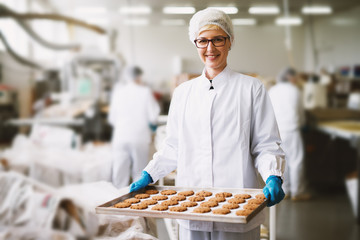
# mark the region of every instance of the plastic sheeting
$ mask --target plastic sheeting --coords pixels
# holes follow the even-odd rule
[[[54,187],[59,187],[70,184],[76,184],[86,182],[99,181],[101,180],[110,181],[111,177],[111,156],[110,145],[95,146],[90,144],[81,150],[66,148],[65,149],[49,147],[39,146],[23,135],[18,135],[15,139],[11,148],[5,150],[2,154],[2,158],[6,159],[10,169],[17,171],[29,176],[34,179]]]
[[[0,172],[0,216],[0,239],[12,240],[13,239],[53,239],[68,240],[76,238],[87,239],[144,239],[148,240],[157,239],[149,234],[155,231],[155,228],[150,225],[146,219],[138,217],[134,217],[113,215],[101,215],[95,214],[95,206],[119,196],[119,190],[112,186],[112,184],[107,182],[98,182],[68,186],[58,189],[53,189],[15,172]]]

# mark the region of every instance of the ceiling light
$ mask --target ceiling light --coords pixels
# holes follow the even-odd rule
[[[276,20],[276,24],[279,25],[301,25],[302,23],[302,19],[298,17],[280,17],[282,18],[277,18]]]
[[[280,10],[279,7],[275,6],[254,6],[249,8],[249,13],[252,14],[265,14],[263,15],[270,14],[279,14]]]
[[[149,14],[153,11],[152,10],[149,6],[137,6],[129,7],[125,6],[127,7],[121,7],[119,10],[120,13],[123,14]]]
[[[168,14],[191,14],[195,13],[195,8],[193,7],[164,7],[163,9],[163,13]]]
[[[107,25],[109,24],[109,20],[106,18],[88,18],[84,20],[86,21],[86,22],[91,24],[102,25]]]
[[[236,19],[232,19],[233,26],[234,25],[256,25],[257,22],[256,19],[248,18],[240,18]]]
[[[226,13],[227,14],[234,14],[238,13],[238,8],[234,7],[208,7],[212,9],[217,9],[222,11]]]
[[[332,12],[332,8],[328,6],[306,6],[302,8],[302,13],[305,14],[331,14]]]
[[[161,22],[162,25],[167,26],[182,26],[186,24],[185,20],[183,19],[163,19]]]
[[[145,18],[126,18],[128,19],[124,19],[123,23],[126,25],[139,26],[144,26],[149,25],[149,19]]]
[[[75,9],[75,13],[80,15],[85,14],[103,14],[107,12],[105,8],[103,7],[83,7]]]

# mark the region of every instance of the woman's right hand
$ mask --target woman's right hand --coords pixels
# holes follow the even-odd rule
[[[135,182],[133,182],[130,186],[130,192],[138,191],[139,190],[145,187],[151,183],[153,181],[151,177],[148,172],[144,171],[142,171],[141,176],[141,178]]]

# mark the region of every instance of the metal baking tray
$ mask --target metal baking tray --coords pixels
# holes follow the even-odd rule
[[[96,207],[96,213],[100,214],[121,215],[137,216],[159,218],[169,218],[191,220],[237,223],[247,223],[263,209],[267,204],[267,200],[266,200],[247,216],[237,216],[235,212],[242,209],[247,202],[250,199],[254,199],[256,195],[262,193],[262,189],[241,189],[229,188],[225,189],[221,188],[189,188],[170,186],[148,186],[147,188],[131,193],[126,194]],[[195,193],[204,190],[212,192],[213,195],[198,203],[198,206],[193,207],[189,207],[187,211],[183,212],[159,211],[151,210],[152,205],[146,209],[138,210],[127,208],[116,208],[112,206],[129,198],[133,197],[137,194],[144,192],[149,189],[155,189],[160,192],[157,194],[151,195],[151,197],[159,195],[162,190],[174,190],[178,192],[181,191],[193,190]],[[210,198],[216,196],[214,195],[219,192],[229,192],[233,194],[248,194],[252,196],[244,203],[238,205],[241,206],[236,209],[232,209],[230,213],[226,215],[218,215],[211,212],[207,213],[192,213],[193,209],[199,206],[201,202],[205,202]],[[226,202],[219,203],[219,206],[211,208],[212,211],[217,208],[221,208]],[[185,200],[179,202],[178,207],[181,202],[187,201],[190,196]],[[167,196],[170,198],[178,194]],[[233,197],[228,197],[227,200]],[[142,201],[147,199],[141,199]],[[162,201],[157,202],[161,203]]]

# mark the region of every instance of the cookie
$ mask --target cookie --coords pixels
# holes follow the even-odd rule
[[[188,200],[193,202],[197,202],[205,200],[206,199],[202,196],[192,196],[194,197],[189,197],[189,199]]]
[[[251,199],[246,202],[249,204],[253,204],[260,205],[263,201],[264,200],[256,199]]]
[[[224,202],[226,200],[225,197],[213,197],[208,200],[210,201],[214,201],[219,203],[220,202]]]
[[[125,202],[121,202],[116,204],[113,206],[116,208],[127,208],[131,206],[131,203]]]
[[[256,199],[265,200],[267,199],[264,194],[259,194],[255,196]]]
[[[175,206],[177,207],[172,207],[169,209],[170,211],[179,212],[183,212],[187,210],[187,208],[182,206]]]
[[[225,198],[233,196],[232,195],[232,193],[226,192],[219,192],[221,193],[216,193],[216,195],[214,196],[219,197],[225,197]]]
[[[157,190],[153,189],[149,189],[145,191],[145,193],[151,195],[157,194],[160,192]]]
[[[142,203],[149,205],[153,205],[157,204],[158,201],[157,201],[153,199],[150,199],[142,201]]]
[[[183,195],[179,195],[171,197],[170,201],[171,200],[182,201],[186,199],[187,198]]]
[[[231,211],[229,209],[225,208],[219,208],[214,210],[213,209],[212,213],[215,214],[225,215],[230,213]]]
[[[194,191],[190,190],[188,191],[186,191],[178,192],[178,195],[190,196],[194,195]]]
[[[130,198],[123,201],[129,203],[131,204],[138,203],[141,201],[139,199],[135,198]]]
[[[196,193],[197,196],[207,197],[212,196],[212,192],[207,191],[203,190],[201,191]]]
[[[178,203],[178,201],[174,200],[167,200],[163,202],[162,201],[161,205],[170,206],[177,205]]]
[[[230,199],[226,202],[231,203],[240,204],[245,202],[245,199],[241,198],[234,198]]]
[[[199,205],[195,202],[184,202],[180,204],[182,205],[180,206],[187,207],[193,207]]]
[[[194,209],[193,212],[194,213],[206,213],[211,211],[211,209],[207,207],[198,207]]]
[[[160,192],[162,193],[160,194],[165,195],[173,195],[177,193],[175,190],[164,190]]]
[[[146,194],[139,194],[135,195],[135,198],[140,199],[145,199],[150,197],[150,195],[145,193]]]
[[[140,204],[131,205],[130,209],[142,210],[147,208],[149,206],[147,205],[142,203],[138,203]]]
[[[246,216],[250,215],[252,211],[251,210],[243,209],[245,210],[240,210],[236,211],[236,215],[239,216]]]
[[[234,195],[234,198],[241,198],[246,199],[251,198],[251,195],[247,194],[238,194]]]
[[[230,209],[234,209],[239,208],[239,205],[235,203],[227,203],[229,204],[225,204],[221,207],[223,208]]]
[[[245,209],[247,209],[252,211],[256,209],[258,206],[259,205],[253,204],[247,204],[242,207]]]
[[[157,204],[156,206],[155,204],[155,206],[151,208],[151,210],[162,211],[164,211],[168,209],[168,206],[164,205]]]
[[[207,201],[209,202],[204,202],[199,205],[202,207],[206,207],[210,208],[218,206],[218,203],[215,201]]]
[[[158,196],[153,196],[152,199],[158,201],[164,200],[168,199],[168,197],[163,195],[156,195]]]

